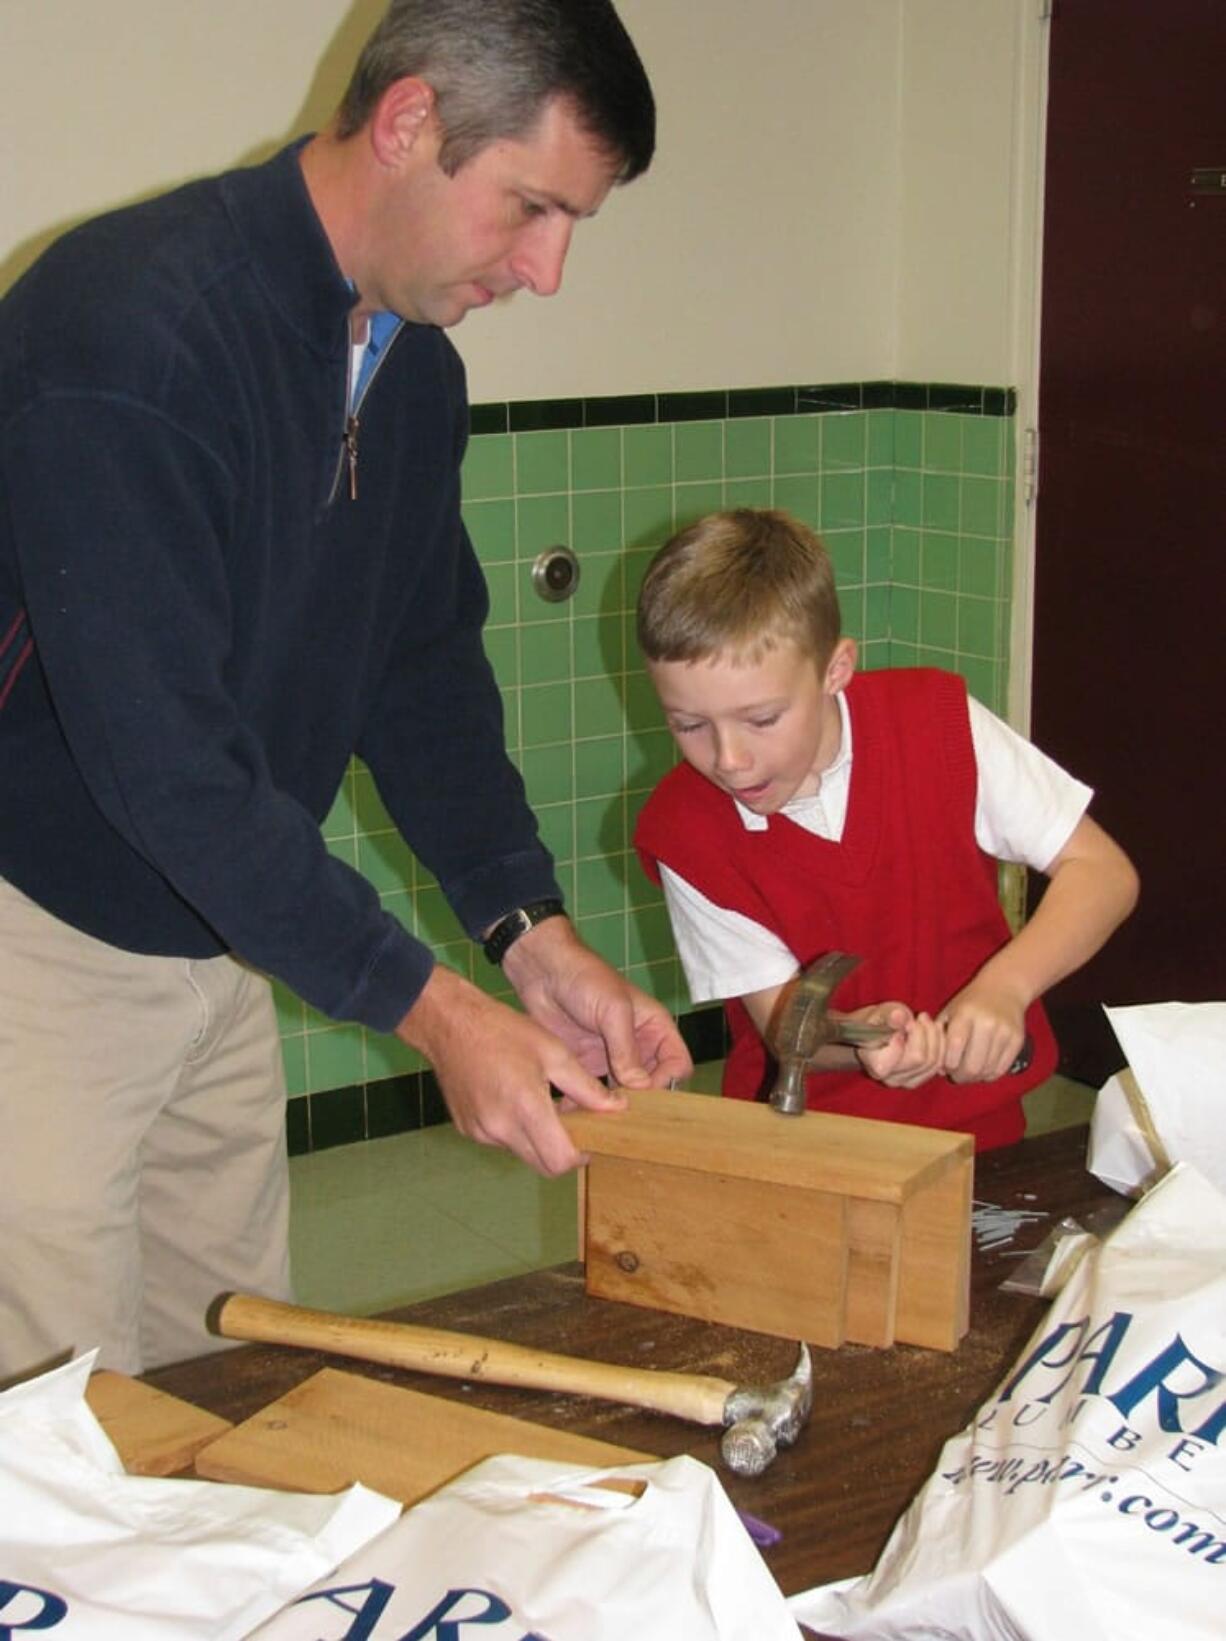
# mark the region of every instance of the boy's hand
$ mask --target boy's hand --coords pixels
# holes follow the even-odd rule
[[[938,1017],[944,1028],[945,1045],[943,1068],[952,1081],[959,1083],[995,1080],[1008,1072],[1017,1060],[1025,1038],[1025,1003],[1003,986],[993,985],[978,977],[948,1003]]]
[[[991,1081],[1009,1072],[1025,1040],[1024,1013],[1029,1004],[1093,955],[1136,903],[1138,875],[1121,848],[1086,814],[1046,870],[1050,881],[1035,912],[1014,938],[992,956],[968,985],[944,1006],[937,1018],[944,1023],[946,1042],[944,1069],[954,1082]]]
[[[857,1049],[857,1056],[865,1073],[885,1086],[908,1089],[919,1088],[942,1070],[945,1053],[945,1035],[943,1026],[925,1013],[915,1014],[904,1004],[895,1002],[875,1005],[855,1011],[851,1017],[872,1024],[888,1025],[894,1028],[894,1035],[880,1047]]]

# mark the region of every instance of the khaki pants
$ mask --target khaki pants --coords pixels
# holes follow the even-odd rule
[[[0,1380],[98,1345],[100,1365],[132,1373],[222,1346],[204,1327],[208,1304],[229,1288],[288,1298],[288,1183],[284,1121],[284,1077],[268,982],[229,957],[194,960],[128,954],[71,929],[0,879]]]

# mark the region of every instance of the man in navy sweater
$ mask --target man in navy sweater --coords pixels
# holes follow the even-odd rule
[[[26,1371],[69,1348],[101,1347],[101,1362],[130,1373],[207,1348],[202,1318],[213,1295],[232,1286],[288,1294],[284,1089],[268,974],[331,1016],[395,1034],[431,1061],[458,1129],[555,1175],[579,1160],[552,1107],[550,1088],[592,1109],[620,1103],[599,1076],[633,1087],[686,1074],[689,1058],[665,1009],[629,985],[577,938],[503,738],[500,698],[480,642],[487,592],[460,518],[459,472],[469,420],[463,369],[443,330],[500,295],[555,292],[575,225],[651,161],[655,106],[641,62],[608,0],[395,0],[365,48],[334,124],[268,161],[102,217],[63,237],[6,296],[0,320],[0,761],[5,772],[0,834],[0,1377]],[[354,752],[366,761],[393,821],[526,1006],[520,1014],[441,963],[389,913],[367,881],[327,852],[319,830]]]

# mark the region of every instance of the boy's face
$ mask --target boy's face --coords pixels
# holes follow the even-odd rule
[[[763,816],[775,813],[794,797],[816,794],[822,773],[838,754],[842,723],[834,695],[851,680],[857,655],[853,640],[841,639],[824,671],[793,642],[781,643],[754,663],[739,664],[723,655],[693,662],[648,662],[648,669],[661,701],[669,727],[684,757],[695,769],[750,810]]]

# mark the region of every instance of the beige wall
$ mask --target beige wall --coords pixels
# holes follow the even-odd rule
[[[652,72],[660,109],[658,159],[646,177],[607,203],[601,217],[577,237],[566,286],[549,311],[539,303],[504,325],[496,314],[464,343],[477,394],[487,381],[493,397],[514,396],[522,362],[545,356],[554,393],[584,392],[587,362],[600,358],[601,392],[888,378],[895,353],[894,270],[897,242],[897,0],[622,0],[622,11]]]
[[[578,233],[563,293],[547,304],[520,298],[506,310],[474,315],[457,333],[476,400],[898,377],[1000,383],[1018,380],[1024,342],[1033,88],[1029,75],[1038,25],[1028,0],[643,0],[622,0],[622,11],[650,68],[661,107],[657,165]],[[358,43],[381,10],[380,0],[133,0],[0,0],[0,280],[7,283],[60,226],[104,207],[262,153],[327,117]]]
[[[901,138],[899,147],[898,378],[1024,384],[1029,368],[1037,243],[1037,188],[1041,173],[1045,36],[1038,0],[903,0],[901,23]]]

